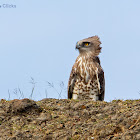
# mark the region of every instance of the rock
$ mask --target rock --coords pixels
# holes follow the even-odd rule
[[[25,98],[25,99],[20,100],[16,99],[11,101],[9,101],[9,104],[7,108],[6,109],[7,114],[8,113],[17,114],[18,113],[31,112],[32,108],[33,110],[33,111],[37,112],[41,112],[41,108],[37,105],[35,101],[31,100]]]
[[[28,139],[35,140],[52,140],[56,139],[60,140],[62,139],[66,140],[77,139],[87,139],[102,140],[106,139],[117,140],[119,139],[124,140],[130,139],[139,140],[140,138],[140,127],[139,129],[140,121],[139,115],[140,113],[140,100],[115,101],[109,102],[97,102],[84,100],[80,101],[76,100],[68,100],[46,99],[36,102],[32,100],[26,99],[18,100],[16,99],[11,101],[1,100],[0,103],[0,140],[24,140]]]

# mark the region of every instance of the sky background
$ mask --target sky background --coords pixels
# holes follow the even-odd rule
[[[114,99],[140,99],[140,0],[72,0],[68,1],[64,0],[29,0],[31,1],[23,0],[0,0],[0,5],[7,4],[11,4],[16,5],[16,8],[0,8],[0,99],[13,99],[18,98],[31,97],[32,89],[34,88],[32,99],[36,100],[40,100],[44,98],[60,98],[64,99],[67,98],[67,86],[70,73],[72,67],[79,52],[75,50],[75,45],[77,41],[91,36],[98,35],[101,41],[102,53],[100,54],[101,64],[105,73],[105,101],[110,101]]]

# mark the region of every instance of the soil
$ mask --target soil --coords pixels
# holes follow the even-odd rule
[[[0,140],[117,140],[121,139],[122,140],[140,140],[140,100],[128,100],[124,101],[120,100],[114,100],[110,102],[100,101],[95,102],[93,101],[84,100],[78,101],[80,100],[54,99],[44,99],[40,101],[34,101],[29,99],[25,99],[19,100],[17,99],[8,101],[1,98],[0,105]]]

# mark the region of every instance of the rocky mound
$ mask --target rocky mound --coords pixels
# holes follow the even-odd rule
[[[82,100],[84,101],[61,99],[63,100],[53,99],[45,99],[36,102],[32,100],[26,99],[19,100],[17,99],[9,101],[2,99],[0,102],[0,140],[119,140],[117,139],[126,140],[140,140],[140,100],[128,100],[124,101],[120,100],[114,100],[111,102],[103,102],[97,101],[99,102],[90,101]]]

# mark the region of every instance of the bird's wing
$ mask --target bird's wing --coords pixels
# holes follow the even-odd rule
[[[94,59],[93,57],[93,62],[94,60],[97,64],[97,68],[96,66],[97,70],[97,74],[98,72],[97,76],[99,77],[97,77],[99,84],[99,89],[100,90],[99,94],[100,92],[99,96],[99,100],[103,101],[104,99],[105,89],[105,85],[104,72],[102,68],[101,69],[100,61],[99,57],[95,57]]]
[[[71,99],[72,97],[73,91],[77,77],[78,76],[75,70],[74,66],[73,66],[70,76],[68,84],[68,99]]]
[[[99,81],[100,85],[100,91],[99,100],[103,101],[104,100],[105,86],[104,72],[102,69],[101,69],[98,74]]]

